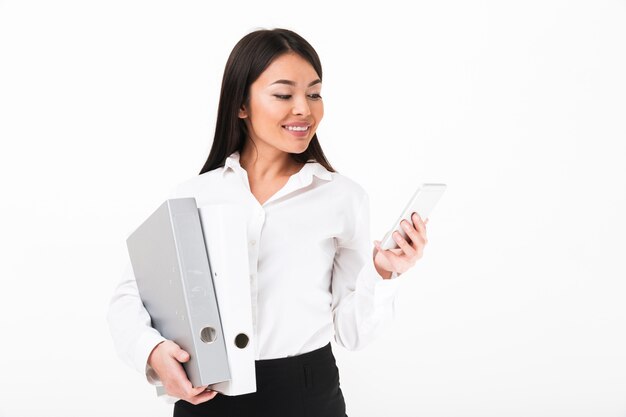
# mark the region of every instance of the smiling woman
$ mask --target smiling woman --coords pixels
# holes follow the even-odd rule
[[[324,155],[315,131],[323,115],[323,105],[320,93],[322,81],[322,66],[318,54],[306,40],[292,31],[281,29],[255,31],[242,38],[233,49],[225,67],[220,97],[214,140],[209,156],[200,173],[201,174],[224,165],[225,159],[235,151],[242,152],[249,135],[248,130],[251,126],[250,113],[255,111],[253,107],[271,102],[284,102],[284,105],[266,110],[275,113],[283,112],[282,116],[291,118],[279,120],[280,127],[289,124],[300,127],[309,126],[306,136],[308,145],[304,150],[289,155],[293,161],[303,164],[312,159],[331,172],[335,172]],[[302,98],[303,91],[307,96],[310,108],[306,104]],[[310,112],[312,115],[300,115],[301,111]],[[309,120],[315,121],[314,125],[309,125]],[[290,117],[286,113],[294,113]]]
[[[219,394],[202,387],[192,387],[181,366],[190,356],[171,340],[165,340],[153,327],[138,295],[137,287],[131,267],[114,295],[109,312],[109,322],[118,353],[139,371],[146,372],[151,382],[163,385],[168,395],[178,400],[174,408],[174,416],[315,416],[342,417],[346,410],[330,340],[350,350],[362,348],[375,338],[393,315],[393,305],[400,280],[397,275],[406,271],[421,257],[426,241],[426,225],[417,215],[403,225],[408,238],[394,235],[399,249],[381,250],[369,242],[369,209],[367,193],[355,182],[336,172],[326,159],[315,132],[324,115],[322,96],[322,67],[316,52],[306,40],[288,29],[258,30],[245,36],[233,49],[225,68],[214,138],[209,156],[199,175],[179,185],[171,198],[194,197],[199,207],[227,203],[243,208],[249,256],[250,281],[254,329],[257,389],[255,393],[233,396]]]
[[[299,155],[307,150],[324,113],[321,97],[321,80],[310,63],[295,53],[286,53],[275,59],[251,86],[248,98],[238,112],[238,117],[244,120],[248,137],[244,144],[241,163],[245,165],[251,152],[249,148],[252,144],[260,155]],[[293,159],[295,169],[301,168],[302,162]],[[278,77],[288,77],[283,80]]]

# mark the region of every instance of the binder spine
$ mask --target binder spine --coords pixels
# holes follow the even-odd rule
[[[206,345],[223,343],[223,334],[213,286],[211,271],[207,258],[206,246],[202,235],[198,211],[194,200],[192,204],[188,204],[182,209],[171,210],[173,214],[171,219],[176,243],[178,260],[186,308],[185,317],[186,325],[192,335],[193,351],[198,353],[194,359],[197,361],[197,368],[204,369],[225,368],[225,372],[229,374],[227,366],[220,366],[214,361],[218,357],[202,354],[209,350],[216,352],[218,346],[213,346],[209,349]],[[206,385],[215,381],[202,381],[202,375],[188,375],[194,386]],[[186,202],[174,201],[170,200],[170,204],[181,204]],[[223,360],[226,361],[226,352],[223,348]]]
[[[200,300],[201,297],[197,296],[202,287],[202,283],[198,281],[202,274],[202,270],[201,266],[197,264],[197,257],[191,256],[190,252],[194,249],[189,243],[189,238],[193,222],[192,213],[176,213],[171,216],[172,226],[174,233],[174,238],[178,252],[177,254],[182,287],[185,295],[185,304],[186,308],[185,315],[181,317],[181,321],[185,321],[188,328],[191,334],[196,335],[194,319],[194,308]],[[196,336],[192,338],[193,347],[193,351],[197,351],[198,347]],[[201,357],[196,358],[200,367],[201,365]]]

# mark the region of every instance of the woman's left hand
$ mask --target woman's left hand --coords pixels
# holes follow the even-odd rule
[[[383,250],[380,246],[380,241],[374,241],[375,246],[374,253],[374,264],[379,274],[386,279],[390,278],[392,271],[400,274],[405,272],[413,266],[422,257],[424,248],[428,241],[426,234],[426,224],[429,220],[423,221],[417,213],[413,213],[412,218],[413,226],[407,220],[402,220],[401,225],[411,242],[407,242],[399,232],[395,231],[392,236],[400,248],[395,249]]]

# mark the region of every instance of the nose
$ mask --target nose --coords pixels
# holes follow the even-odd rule
[[[303,96],[299,96],[295,99],[293,103],[292,113],[295,115],[300,115],[307,116],[311,113],[308,101],[306,96],[305,95]]]

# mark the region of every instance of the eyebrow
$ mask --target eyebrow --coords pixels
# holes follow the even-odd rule
[[[282,79],[276,81],[269,85],[280,84],[284,84],[292,86],[294,86],[297,84],[293,81]],[[321,83],[321,79],[317,79],[308,84],[307,88],[317,84]]]

